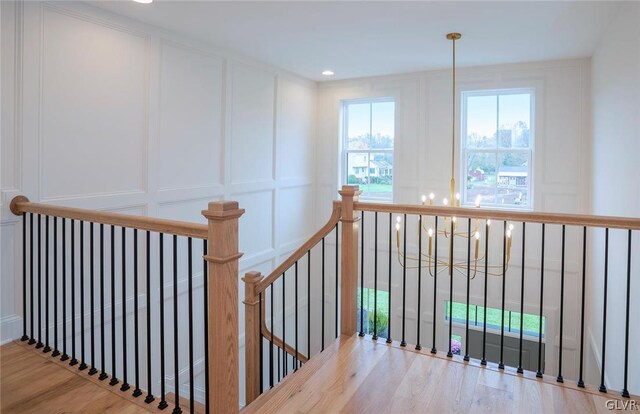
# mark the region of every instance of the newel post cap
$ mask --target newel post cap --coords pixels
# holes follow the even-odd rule
[[[10,205],[10,211],[15,215],[19,215],[23,214],[19,206],[20,203],[25,203],[29,202],[29,200],[26,196],[22,195],[18,195],[11,200]]]
[[[208,210],[203,210],[202,213],[207,219],[220,220],[225,220],[238,218],[244,214],[245,210],[240,208],[237,201],[213,201],[208,203]]]
[[[244,277],[242,277],[242,281],[245,282],[245,300],[242,302],[246,305],[256,305],[259,303],[259,299],[257,296],[256,289],[257,285],[263,278],[260,272],[254,271],[246,272]]]
[[[338,191],[340,195],[344,198],[345,197],[357,197],[361,192],[358,185],[343,185],[341,189],[341,190]]]
[[[250,271],[246,273],[245,274],[243,278],[242,276],[242,281],[243,281],[248,284],[255,284],[259,282],[259,281],[263,279],[263,277],[260,272],[256,271]]]

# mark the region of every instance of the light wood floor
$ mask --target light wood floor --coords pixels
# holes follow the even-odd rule
[[[115,389],[111,390],[91,379],[85,372],[77,372],[77,368],[68,368],[47,355],[42,355],[42,351],[17,343],[11,343],[0,347],[0,410],[1,414],[20,413],[113,413],[131,414],[157,412],[155,409],[149,410],[128,399],[125,394]]]
[[[563,385],[553,383],[551,377],[540,380],[524,377],[471,363],[466,364],[449,360],[445,357],[428,355],[428,351],[416,352],[381,343],[375,343],[370,338],[341,337],[323,352],[313,358],[293,375],[288,376],[281,384],[264,394],[243,410],[243,414],[254,413],[489,413],[607,413],[607,399],[621,399],[615,391],[605,395],[579,389],[568,381]]]

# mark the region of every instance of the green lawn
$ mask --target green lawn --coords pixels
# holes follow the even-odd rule
[[[523,330],[526,334],[539,334],[540,330],[540,319],[539,315],[525,314],[524,313]],[[521,315],[519,312],[511,311],[511,316],[509,321],[509,311],[505,309],[504,320],[505,331],[510,331],[519,332]],[[484,326],[484,307],[476,305],[470,304],[469,309],[469,321],[470,325]],[[501,329],[501,317],[502,313],[501,309],[487,307],[487,326],[496,329]],[[466,303],[453,302],[453,317],[454,321],[458,321],[463,323],[466,319]],[[542,331],[544,336],[545,321],[543,316],[542,323]],[[450,313],[448,304],[446,316],[448,318]],[[476,308],[477,310],[477,322],[476,319]]]
[[[379,319],[378,329],[383,328],[380,325],[386,326],[386,323],[379,323],[388,320],[389,294],[387,291],[377,290],[377,315]],[[540,331],[540,316],[524,313],[523,328],[524,334],[532,336],[537,336]],[[370,329],[373,330],[373,322],[375,289],[363,288],[364,293],[363,308],[369,312],[369,319]],[[512,311],[509,318],[509,311],[505,310],[504,326],[506,332],[519,332],[521,315],[519,312]],[[484,326],[484,307],[477,305],[470,304],[469,309],[469,324],[473,326]],[[501,317],[502,313],[501,309],[487,307],[487,328],[494,329],[500,330],[501,326]],[[465,323],[466,319],[466,303],[453,302],[453,318],[455,322]],[[360,308],[361,298],[361,289],[357,289],[357,304]],[[446,317],[448,320],[450,314],[449,303],[447,300],[446,311]],[[545,320],[543,316],[542,321],[542,331],[544,337],[545,324]]]
[[[366,193],[385,193],[392,192],[392,184],[360,184],[359,186],[361,190],[365,192]]]

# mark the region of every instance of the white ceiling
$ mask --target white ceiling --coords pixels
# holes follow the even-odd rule
[[[470,66],[590,56],[620,3],[611,1],[487,2],[481,1],[459,2],[436,2],[420,1],[406,2],[374,1],[369,2],[335,1],[256,2],[238,1],[182,1],[156,0],[151,4],[139,4],[132,1],[99,1],[91,3],[104,9],[185,35],[288,70],[314,80],[340,79],[408,72],[449,67],[451,63],[451,43],[444,38],[447,32],[460,31],[464,36],[457,44],[459,66]],[[334,70],[335,76],[328,78],[319,74],[326,69]]]

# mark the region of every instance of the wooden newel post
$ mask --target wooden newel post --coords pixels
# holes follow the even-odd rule
[[[260,296],[256,291],[256,285],[264,278],[259,272],[247,272],[242,280],[245,282],[245,298],[243,302],[245,306],[245,362],[246,406],[254,400],[260,395],[260,342],[262,337],[261,333]]]
[[[345,335],[352,335],[356,333],[357,329],[357,303],[358,243],[359,219],[354,212],[354,202],[358,201],[359,187],[355,186],[344,185],[339,192],[342,198],[341,216],[342,228],[341,265],[341,314],[340,323],[341,327],[340,332]]]
[[[209,327],[208,325],[209,385],[208,391],[211,411],[215,413],[237,413],[239,409],[239,345],[238,322],[238,262],[242,254],[238,250],[238,222],[245,210],[238,208],[238,203],[233,201],[209,202],[207,210],[201,212],[208,220],[208,249],[205,258],[208,263],[208,304],[207,308]]]

